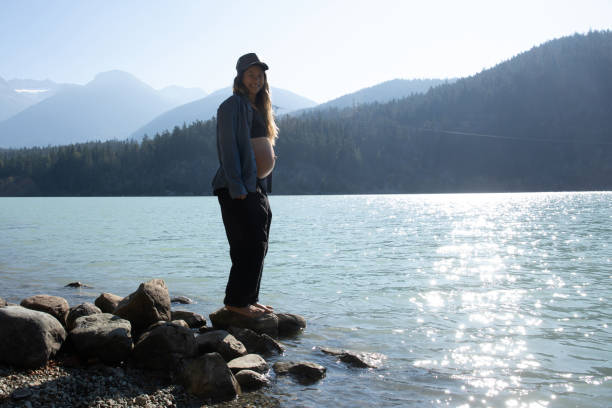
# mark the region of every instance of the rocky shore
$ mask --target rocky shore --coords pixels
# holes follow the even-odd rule
[[[140,285],[136,291],[124,298],[103,292],[95,301],[70,307],[65,299],[56,296],[38,295],[23,299],[20,305],[8,304],[0,298],[0,407],[199,407],[203,406],[238,407],[275,407],[280,405],[279,401],[265,394],[265,387],[270,384],[272,372],[277,376],[289,375],[299,384],[313,384],[325,377],[326,367],[307,361],[284,361],[284,347],[279,339],[296,336],[306,327],[306,320],[298,315],[283,313],[270,313],[255,319],[245,317],[222,308],[209,315],[211,328],[204,316],[191,312],[171,309],[173,303],[190,303],[188,298],[171,299],[164,280],[154,279]],[[384,357],[379,355],[321,348],[321,352],[355,367],[377,367]],[[271,368],[264,357],[279,355],[280,359]],[[83,284],[76,282],[66,286],[77,287]]]

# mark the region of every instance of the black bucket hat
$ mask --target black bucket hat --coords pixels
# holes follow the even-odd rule
[[[268,65],[260,61],[255,53],[249,53],[240,57],[236,65],[236,68],[239,75],[241,74],[250,67],[254,65],[259,65],[264,71],[268,69]]]

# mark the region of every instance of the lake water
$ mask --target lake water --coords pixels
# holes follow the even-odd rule
[[[286,196],[270,196],[273,216],[270,247],[263,276],[261,299],[278,310],[305,315],[309,325],[300,337],[286,342],[286,355],[275,359],[312,361],[328,367],[327,377],[317,384],[301,387],[288,378],[274,378],[266,393],[278,397],[284,406],[335,407],[385,406],[436,407],[608,407],[612,405],[612,308],[610,301],[612,285],[612,193],[550,193],[439,195]],[[229,254],[218,205],[214,197],[166,198],[0,198],[0,296],[14,303],[37,292],[65,296],[71,305],[94,300],[102,291],[126,296],[151,277],[165,279],[172,296],[187,295],[197,303],[179,307],[206,315],[221,306],[229,268]],[[352,369],[317,350],[319,346],[383,353],[386,357],[380,369]],[[76,280],[92,285],[95,289],[69,289],[62,286]]]

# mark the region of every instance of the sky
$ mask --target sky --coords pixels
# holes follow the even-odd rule
[[[0,0],[0,77],[6,80],[17,78],[48,79],[61,83],[87,84],[100,72],[118,69],[128,72],[156,89],[171,85],[200,88],[209,93],[232,84],[237,58],[246,52],[254,52],[269,65],[268,79],[271,86],[287,89],[320,103],[391,79],[449,78],[470,76],[552,39],[593,30],[612,29],[612,0],[417,0],[304,0],[211,1],[193,0]]]

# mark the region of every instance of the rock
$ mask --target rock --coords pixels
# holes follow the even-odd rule
[[[20,305],[26,308],[47,313],[56,318],[62,325],[66,326],[66,319],[69,309],[68,303],[64,298],[50,295],[35,295],[22,300]]]
[[[66,285],[65,286],[65,287],[80,288],[92,288],[92,286],[85,284],[82,283],[77,281],[78,282],[72,282]]]
[[[90,315],[102,313],[102,311],[98,307],[91,303],[87,302],[70,308],[67,317],[66,322],[66,326],[70,332],[74,328],[74,324],[77,318],[84,316],[88,316]]]
[[[171,313],[171,320],[182,320],[186,321],[190,328],[199,328],[206,325],[206,319],[201,315],[193,312],[180,310],[172,310]]]
[[[160,279],[153,279],[145,283],[142,283],[137,290],[122,300],[117,306],[113,313],[114,314],[130,321],[135,332],[139,333],[153,323],[160,321],[171,321],[170,299],[167,286],[164,281]]]
[[[382,361],[386,358],[383,354],[377,353],[356,352],[348,350],[320,347],[320,349],[323,353],[335,356],[339,358],[339,360],[354,367],[363,368],[378,368],[382,366]]]
[[[263,375],[254,371],[250,370],[240,370],[235,376],[242,389],[247,390],[255,390],[269,384],[269,380]]]
[[[274,372],[279,376],[290,374],[299,382],[303,384],[311,384],[325,377],[326,372],[326,368],[318,364],[310,362],[278,362],[273,365]]]
[[[278,337],[278,319],[276,315],[272,313],[267,313],[257,318],[250,318],[240,314],[230,311],[225,308],[222,308],[208,315],[214,328],[226,330],[232,327],[247,328],[259,333],[264,333],[269,335],[272,337]]]
[[[46,313],[29,309],[19,306],[7,306],[0,309],[0,363],[30,368],[44,365],[60,348],[66,337],[66,331],[59,321]]]
[[[133,342],[131,334],[131,326],[130,322],[117,316],[107,313],[98,313],[96,314],[88,315],[77,318],[74,324],[74,328],[69,334],[69,340],[74,347],[78,355],[84,358],[96,358],[107,364],[115,364],[127,360],[133,348]]]
[[[223,357],[225,361],[229,361],[247,354],[245,346],[232,335],[223,330],[218,330],[201,334],[196,337],[196,341],[199,353],[204,353],[217,352]]]
[[[177,297],[172,297],[171,302],[172,303],[188,304],[192,304],[193,302],[190,298],[183,296],[175,296]]]
[[[27,398],[31,396],[32,395],[32,391],[28,388],[22,387],[24,388],[18,388],[14,390],[11,394],[11,398],[15,400],[19,400]]]
[[[306,321],[304,317],[295,314],[283,313],[276,314],[278,321],[278,332],[279,336],[286,337],[293,336],[301,332],[306,326]]]
[[[186,321],[181,319],[182,320],[173,320],[170,322],[176,325],[181,326],[186,328],[190,328]]]
[[[284,354],[284,346],[266,334],[258,334],[251,330],[246,328],[229,327],[229,332],[245,346],[248,353],[253,353],[265,355],[276,354]]]
[[[185,361],[181,370],[180,380],[185,389],[190,393],[195,395],[203,399],[210,399],[214,401],[225,401],[233,399],[241,393],[241,388],[233,374],[221,356],[217,353],[208,353],[194,359],[190,359]]]
[[[269,370],[269,366],[265,360],[260,356],[256,354],[248,354],[241,357],[232,360],[228,363],[228,367],[231,369],[234,374],[242,370],[250,370],[255,371],[261,373],[265,373]]]
[[[5,300],[0,297],[0,307],[4,307],[7,306],[7,302]]]
[[[191,330],[174,324],[170,322],[161,322],[142,334],[135,346],[132,354],[135,362],[140,367],[155,370],[164,370],[172,372],[179,366],[181,359],[193,357],[197,354],[197,346],[194,334]]]
[[[104,313],[113,313],[117,306],[123,298],[117,295],[109,293],[102,293],[94,302],[97,307]]]

